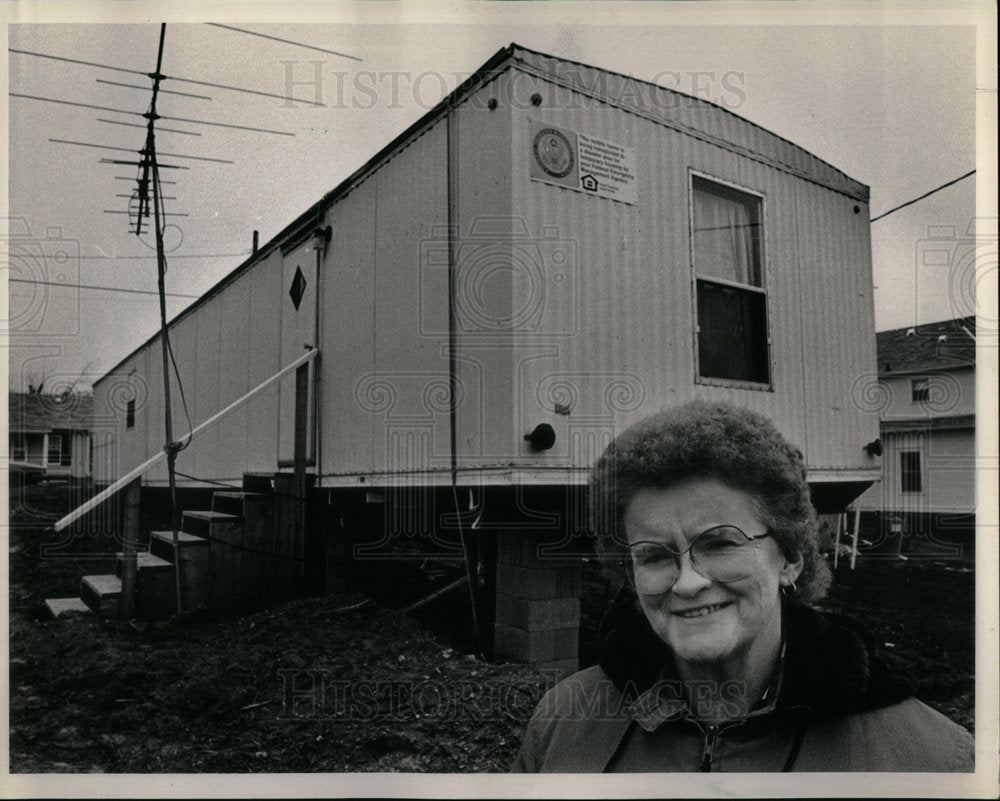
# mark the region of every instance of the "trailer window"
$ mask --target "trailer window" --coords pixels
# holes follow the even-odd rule
[[[697,176],[692,176],[692,249],[695,277],[697,328],[698,369],[700,377],[744,381],[765,384],[770,382],[767,322],[766,294],[763,286],[761,212],[760,198]]]
[[[61,463],[63,453],[62,444],[62,436],[58,434],[50,434],[48,438],[47,457],[47,463],[57,465]]]
[[[901,488],[902,492],[911,493],[918,493],[922,491],[921,459],[919,451],[903,451],[900,453],[901,461]]]

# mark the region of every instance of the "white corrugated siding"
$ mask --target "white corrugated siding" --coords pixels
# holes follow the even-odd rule
[[[451,122],[456,175],[455,223],[458,236],[455,243],[456,353],[457,410],[456,417],[458,466],[463,469],[510,464],[510,441],[521,438],[513,428],[511,399],[516,380],[511,359],[511,320],[523,312],[522,298],[518,295],[516,275],[530,266],[522,249],[524,221],[511,217],[511,118],[509,73],[483,89],[455,111]],[[496,110],[488,110],[488,98],[498,100]],[[442,283],[439,291],[446,297],[447,285]]]
[[[367,408],[378,408],[377,397],[368,396],[363,379],[371,373],[374,362],[373,319],[374,315],[376,191],[374,181],[367,181],[328,211],[327,222],[333,229],[333,236],[321,266],[321,358],[322,400],[320,413],[322,422],[322,468],[325,474],[350,473],[369,474],[374,469],[373,450],[374,415]]]
[[[250,311],[250,284],[253,279],[249,274],[246,279],[233,282],[221,296],[221,303],[218,408],[227,406],[251,389],[249,378],[249,363],[252,354],[256,359],[258,323],[251,324]],[[241,407],[218,421],[215,427],[218,439],[217,464],[218,473],[223,476],[241,476],[245,468],[248,449],[247,408]]]
[[[194,310],[171,325],[170,338],[193,428],[278,371],[279,307],[274,301],[280,291],[280,271],[268,268],[281,257],[278,253],[245,271]],[[95,384],[95,478],[107,483],[162,449],[165,439],[163,405],[162,359],[159,336]],[[274,470],[276,461],[277,394],[274,387],[200,433],[177,458],[177,471],[202,479],[238,481],[245,470]],[[172,374],[171,390],[173,435],[176,441],[184,438],[189,430],[180,389]],[[163,484],[167,481],[166,463],[161,461],[146,473],[146,483]],[[126,400],[136,398],[135,428],[125,428]],[[179,484],[191,483],[191,479],[181,478]]]
[[[276,249],[249,271],[246,280],[249,285],[249,302],[247,310],[250,332],[250,355],[248,363],[248,391],[257,387],[280,371],[280,305],[277,300],[282,292],[281,252]],[[278,389],[276,384],[272,384],[245,403],[248,447],[243,470],[250,472],[267,472],[275,470],[278,443],[277,428],[278,406]]]
[[[874,368],[874,330],[866,207],[854,214],[857,201],[639,117],[592,101],[571,98],[566,90],[538,81],[532,90],[542,94],[542,105],[514,115],[514,209],[538,237],[543,226],[552,226],[576,252],[575,294],[552,292],[547,296],[543,327],[552,333],[540,351],[538,338],[519,330],[515,358],[518,432],[528,432],[539,422],[551,423],[558,435],[553,450],[535,455],[521,442],[519,463],[526,466],[561,465],[585,467],[596,454],[578,452],[582,426],[592,429],[595,443],[657,409],[699,397],[736,402],[767,413],[804,450],[813,469],[872,469],[860,446],[877,437],[877,419],[852,405],[852,384],[859,374]],[[742,187],[764,197],[765,255],[771,347],[772,390],[695,383],[693,310],[689,240],[689,169]],[[528,180],[528,117],[635,147],[640,204],[632,206]],[[571,398],[575,405],[570,416],[555,415],[553,403]]]
[[[323,271],[323,473],[328,476],[362,472],[409,472],[433,469],[447,471],[450,461],[450,425],[447,410],[448,385],[447,324],[447,269],[429,272],[422,269],[421,254],[429,242],[447,223],[446,138],[443,122],[422,134],[332,207],[327,216],[335,231]]]
[[[799,247],[798,265],[801,277],[802,351],[807,371],[804,401],[807,411],[806,451],[810,468],[838,470],[848,468],[877,469],[877,462],[865,454],[862,446],[878,437],[878,413],[860,399],[864,386],[875,378],[874,312],[868,215],[867,206],[854,200],[801,181],[796,186],[797,223]]]

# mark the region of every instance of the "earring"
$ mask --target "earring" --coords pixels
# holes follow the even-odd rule
[[[796,584],[793,580],[789,585],[785,585],[781,587],[781,592],[784,596],[789,597],[797,593],[797,588]]]

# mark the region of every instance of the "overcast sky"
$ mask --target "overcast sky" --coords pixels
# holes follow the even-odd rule
[[[164,171],[168,211],[189,216],[170,218],[168,292],[197,297],[248,256],[254,228],[265,242],[358,167],[502,47],[512,43],[627,74],[710,99],[796,143],[870,187],[873,217],[976,168],[976,32],[965,6],[951,4],[949,13],[899,15],[893,7],[846,4],[829,14],[818,4],[680,6],[653,2],[607,14],[599,4],[517,4],[438,8],[395,7],[326,5],[309,24],[276,24],[231,16],[218,21],[338,53],[334,55],[204,24],[168,22],[163,59],[165,75],[285,95],[288,81],[322,81],[293,86],[296,96],[320,99],[326,107],[292,106],[280,99],[167,80],[163,88],[212,98],[162,94],[159,114],[290,132],[295,137],[162,120],[157,141],[158,151],[233,162],[173,160],[191,169]],[[157,330],[156,296],[22,283],[30,280],[154,291],[157,279],[152,239],[128,231],[127,209],[136,169],[99,163],[101,158],[133,159],[144,138],[141,117],[13,97],[9,99],[9,209],[12,254],[10,265],[11,386],[17,388],[46,374],[65,382],[85,371],[86,386]],[[879,330],[973,314],[974,268],[984,257],[974,244],[977,178],[991,173],[980,173],[872,224],[876,325]],[[64,24],[15,24],[7,26],[8,47],[147,72],[155,68],[158,24],[102,24],[78,21]],[[8,91],[142,113],[149,103],[149,78],[11,52]],[[138,4],[116,4],[114,20],[126,20]],[[167,311],[173,317],[192,300],[172,296]],[[124,148],[117,151],[63,144],[52,138]],[[978,82],[995,89],[995,73]]]

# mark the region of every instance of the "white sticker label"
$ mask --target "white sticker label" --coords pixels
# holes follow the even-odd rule
[[[608,140],[530,120],[530,179],[634,205],[638,203],[634,149]]]

